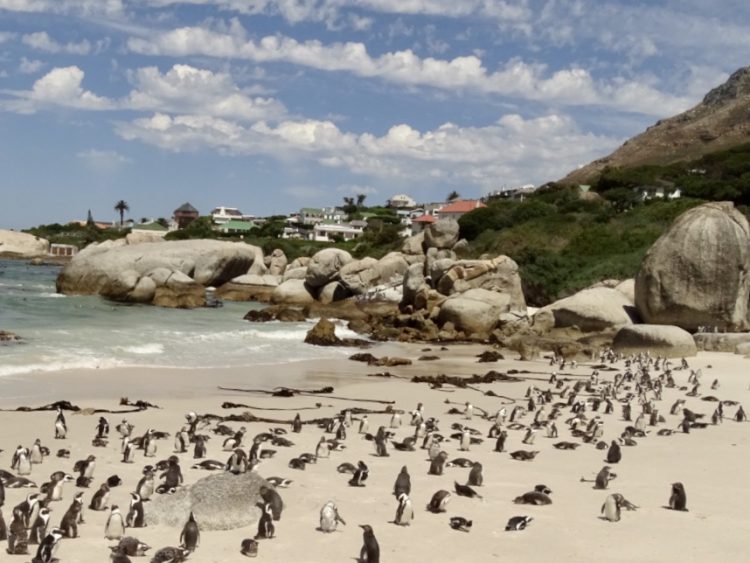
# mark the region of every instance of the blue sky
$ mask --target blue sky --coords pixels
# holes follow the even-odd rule
[[[89,208],[99,220],[113,220],[116,200],[127,200],[132,218],[167,216],[186,200],[205,213],[215,206],[228,205],[256,215],[286,213],[306,206],[338,204],[344,196],[365,192],[368,203],[382,203],[393,194],[407,193],[419,201],[440,201],[452,190],[471,198],[502,187],[556,180],[573,168],[605,154],[658,119],[688,109],[750,59],[750,4],[739,0],[665,0],[661,1],[551,0],[0,0],[0,227],[15,228],[84,217]]]

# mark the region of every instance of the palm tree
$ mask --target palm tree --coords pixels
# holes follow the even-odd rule
[[[120,216],[120,227],[122,228],[124,224],[124,213],[129,210],[129,205],[123,200],[119,200],[114,207],[115,210],[119,212]]]
[[[452,201],[460,198],[461,196],[455,189],[448,194],[446,201]]]

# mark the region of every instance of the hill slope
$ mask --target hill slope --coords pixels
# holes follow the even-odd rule
[[[658,122],[639,135],[627,141],[613,153],[572,172],[560,182],[567,184],[589,184],[594,182],[605,167],[628,167],[652,164],[662,165],[699,158],[704,155],[750,141],[750,67],[743,67],[735,72],[725,83],[709,92],[700,104],[681,114]]]

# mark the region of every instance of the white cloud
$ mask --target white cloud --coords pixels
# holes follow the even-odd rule
[[[176,113],[200,114],[253,121],[278,118],[285,113],[285,108],[279,101],[269,98],[250,96],[236,85],[229,74],[222,72],[214,72],[182,64],[178,64],[162,75],[156,67],[141,68],[130,75],[135,88],[121,105],[129,109]]]
[[[80,159],[93,171],[100,173],[109,173],[117,171],[123,166],[133,161],[131,159],[113,150],[104,150],[92,148],[87,150],[78,152],[75,156]]]
[[[0,44],[13,40],[16,36],[16,34],[12,32],[2,31],[0,31]]]
[[[463,127],[447,123],[434,130],[421,132],[405,124],[397,125],[381,136],[343,132],[334,123],[311,120],[283,122],[274,127],[263,122],[247,127],[226,120],[202,116],[170,116],[158,114],[118,125],[117,132],[123,139],[143,142],[176,152],[209,148],[226,154],[245,155],[267,155],[279,158],[312,159],[323,166],[341,168],[353,173],[389,180],[408,180],[416,183],[428,181],[445,181],[475,185],[488,190],[501,185],[544,181],[555,178],[617,146],[622,140],[580,132],[569,117],[555,114],[534,119],[525,119],[518,115],[508,115],[485,127]]]
[[[47,64],[42,61],[38,60],[32,60],[22,57],[19,66],[19,71],[24,74],[32,74],[36,73]]]
[[[349,72],[358,76],[381,79],[411,86],[425,86],[449,90],[470,90],[484,93],[542,101],[562,105],[601,105],[627,111],[663,116],[679,112],[690,106],[689,100],[664,93],[647,84],[624,78],[597,80],[585,69],[575,67],[551,72],[544,65],[527,63],[518,59],[507,61],[498,71],[489,71],[477,55],[460,56],[452,59],[422,58],[410,50],[388,52],[376,57],[371,56],[363,43],[355,42],[324,44],[316,40],[300,41],[284,36],[267,36],[257,41],[248,38],[244,28],[237,20],[232,20],[227,31],[216,31],[200,27],[184,27],[154,35],[150,38],[130,38],[127,45],[132,52],[148,55],[186,56],[199,55],[222,58],[234,58],[263,63],[282,61],[329,72]],[[633,96],[632,92],[639,92],[644,98]]]
[[[50,53],[61,53],[81,55],[87,55],[91,50],[91,45],[89,41],[85,39],[78,43],[70,42],[66,44],[59,43],[50,37],[45,31],[23,35],[22,42],[26,45],[34,49]]]
[[[50,13],[92,15],[111,15],[123,13],[123,0],[0,0],[0,10],[5,10],[13,12]]]
[[[31,90],[4,92],[16,99],[0,101],[0,107],[12,111],[20,113],[34,113],[40,109],[57,106],[85,110],[102,110],[113,109],[114,105],[112,101],[83,89],[82,84],[85,72],[76,66],[55,68],[35,82]]]

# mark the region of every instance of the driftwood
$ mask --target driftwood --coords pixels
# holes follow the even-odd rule
[[[306,391],[282,387],[271,391],[267,390],[232,388],[218,386],[221,390],[242,392],[249,393],[259,393],[279,397],[292,397],[296,395],[306,396],[313,395],[320,393],[329,393],[333,392],[334,388],[330,387],[323,388],[325,391]],[[327,395],[328,399],[343,400],[357,402],[367,402],[381,404],[395,404],[395,401],[390,401],[371,399],[352,398]]]
[[[248,411],[242,413],[219,417],[223,422],[261,422],[271,424],[280,424],[293,425],[294,419],[275,419],[259,417]],[[385,410],[377,410],[360,408],[356,407],[348,409],[353,415],[370,414],[404,414],[405,411],[391,408],[389,405]],[[333,417],[318,418],[302,421],[302,425],[316,425],[328,423]],[[343,410],[338,415],[343,415]]]
[[[313,407],[284,408],[260,407],[238,403],[229,402],[225,402],[221,405],[223,409],[246,408],[255,410],[276,411],[292,411],[315,410],[325,407],[331,407],[334,405],[324,405],[320,403],[316,403]]]

